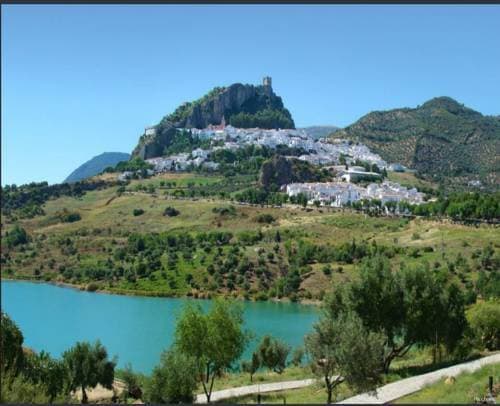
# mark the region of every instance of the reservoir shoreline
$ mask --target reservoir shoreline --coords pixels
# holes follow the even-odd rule
[[[236,296],[213,293],[209,293],[210,296],[206,295],[202,296],[203,295],[193,296],[195,295],[169,294],[160,292],[137,290],[139,291],[120,289],[108,289],[86,290],[86,284],[73,284],[65,282],[40,280],[27,278],[10,278],[2,276],[0,279],[1,282],[5,281],[24,282],[50,285],[58,287],[71,289],[83,292],[105,294],[122,296],[137,297],[162,298],[169,298],[201,300],[213,300],[220,297],[246,302],[255,302],[288,303],[293,303],[301,305],[320,307],[322,302],[317,300],[307,299],[294,302],[287,298],[269,298],[265,300],[257,300],[247,299],[241,296]]]
[[[118,368],[123,368],[129,361],[137,372],[149,373],[159,361],[162,352],[172,344],[176,321],[178,316],[186,304],[193,303],[193,298],[174,298],[119,295],[105,292],[99,295],[94,295],[90,292],[69,286],[15,279],[1,279],[2,311],[6,312],[20,328],[25,338],[25,345],[37,351],[43,350],[56,357],[79,341],[90,341],[100,340],[107,349],[110,356],[118,355]],[[262,336],[268,334],[283,340],[293,348],[303,345],[303,337],[310,332],[320,313],[319,307],[290,302],[256,301],[240,300],[243,308],[245,329],[253,333],[254,337],[241,359],[248,359]],[[206,312],[212,303],[208,300],[202,300],[197,302]]]

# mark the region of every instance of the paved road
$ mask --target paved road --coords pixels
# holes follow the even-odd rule
[[[358,395],[339,402],[341,404],[381,404],[390,402],[423,389],[425,386],[433,384],[449,376],[456,376],[464,372],[472,372],[477,370],[486,365],[500,363],[500,353],[476,360],[456,365],[421,375],[405,379],[389,384],[377,389],[376,395],[367,393]]]
[[[279,391],[285,390],[296,389],[312,385],[317,380],[313,379],[307,379],[301,380],[279,382],[275,383],[259,384],[226,389],[212,392],[211,398],[211,402],[254,394]],[[206,397],[204,393],[196,396],[196,403],[206,403]]]
[[[377,389],[376,395],[365,393],[343,400],[338,404],[381,404],[389,402],[423,389],[426,386],[437,382],[450,376],[456,376],[464,372],[473,372],[486,365],[500,363],[500,353],[476,360],[456,365],[421,375],[405,379],[389,384]],[[300,380],[261,384],[232,388],[212,392],[211,401],[215,401],[239,397],[253,394],[295,389],[306,387],[315,383],[315,379]],[[203,393],[196,396],[196,403],[206,403],[206,397]]]

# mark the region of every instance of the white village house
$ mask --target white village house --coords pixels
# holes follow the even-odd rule
[[[286,185],[286,193],[290,196],[296,196],[301,193],[306,195],[310,204],[317,200],[323,205],[329,205],[335,207],[341,207],[353,202],[363,199],[378,199],[384,204],[390,201],[397,202],[405,201],[414,204],[419,204],[423,202],[423,193],[418,192],[415,188],[409,189],[396,183],[387,181],[380,184],[373,183],[364,188],[351,183],[339,182],[311,183],[294,183]]]
[[[399,164],[388,165],[379,155],[374,153],[365,145],[341,139],[331,140],[315,140],[303,130],[287,129],[263,129],[257,128],[243,129],[223,124],[203,129],[177,129],[181,131],[190,131],[194,137],[211,140],[211,146],[207,149],[197,148],[188,153],[181,153],[169,156],[150,158],[145,161],[153,165],[155,173],[174,171],[185,171],[192,167],[201,167],[215,171],[220,165],[210,160],[211,152],[222,149],[235,150],[250,145],[263,146],[274,149],[281,145],[306,151],[298,159],[333,170],[337,176],[337,181],[321,183],[294,183],[283,186],[289,196],[295,196],[301,193],[305,194],[310,202],[318,201],[323,205],[339,207],[364,199],[379,199],[382,203],[406,201],[413,204],[423,203],[423,194],[414,189],[408,189],[394,182],[373,183],[364,188],[352,183],[361,180],[371,181],[382,177],[379,173],[365,171],[363,167],[351,166],[356,160],[367,162],[372,165],[397,171],[402,170]],[[147,127],[144,135],[155,135],[156,127]],[[131,177],[132,173],[124,172],[117,177],[123,181]],[[340,165],[341,156],[343,156],[347,165]]]

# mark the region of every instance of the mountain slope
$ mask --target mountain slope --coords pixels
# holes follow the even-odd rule
[[[416,108],[403,108],[386,111],[377,111],[369,113],[353,124],[333,134],[333,138],[347,138],[363,142],[389,162],[398,162],[415,169],[424,176],[436,180],[451,181],[452,176],[456,182],[472,178],[480,178],[486,183],[497,184],[500,167],[499,159],[500,143],[500,118],[492,116],[484,116],[448,97],[437,97]]]
[[[130,159],[130,155],[128,153],[114,152],[106,152],[94,157],[80,166],[76,169],[65,179],[63,183],[70,183],[85,179],[96,175],[103,171],[106,167],[113,166],[122,161],[126,161]]]
[[[326,125],[322,126],[313,126],[300,128],[303,130],[310,136],[315,139],[323,138],[339,130],[341,128],[334,126],[329,125]]]
[[[266,78],[263,85],[257,86],[237,83],[226,87],[217,87],[198,100],[182,104],[171,114],[164,117],[158,125],[140,137],[139,142],[132,154],[145,159],[163,155],[165,147],[169,146],[177,128],[205,128],[211,125],[219,125],[223,122],[242,128],[295,128],[294,122],[289,111],[284,106],[281,98],[274,93],[270,83],[270,78]]]

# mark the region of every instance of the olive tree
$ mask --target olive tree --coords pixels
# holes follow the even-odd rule
[[[199,305],[190,304],[185,307],[176,325],[175,338],[175,345],[178,350],[188,356],[193,358],[196,364],[198,379],[201,383],[208,402],[209,403],[215,378],[224,371],[232,367],[233,363],[241,357],[250,336],[242,329],[243,321],[243,312],[241,306],[221,299],[217,299],[208,313],[204,313]]]
[[[1,312],[1,317],[0,324],[1,322],[0,335],[0,365],[3,371],[1,372],[10,371],[15,375],[22,370],[24,362],[24,355],[22,346],[24,341],[23,334],[17,326],[6,313]]]
[[[482,349],[487,349],[491,351],[500,349],[500,301],[492,300],[476,304],[468,310],[467,315],[473,333],[477,341],[477,346]]]
[[[153,403],[193,403],[194,395],[193,395],[198,383],[196,378],[197,374],[196,364],[193,358],[186,355],[178,351],[174,348],[169,351],[162,354],[161,361],[159,365],[154,368],[146,393],[147,401]]]
[[[384,351],[384,338],[381,334],[368,331],[355,313],[341,314],[333,318],[326,312],[315,325],[313,332],[306,336],[305,341],[307,351],[311,360],[311,367],[314,374],[324,380],[327,396],[327,403],[331,404],[334,391],[341,383],[346,382],[353,388],[359,391],[373,390],[381,380],[383,355]]]
[[[365,327],[374,332],[382,331],[386,338],[386,349],[383,363],[386,374],[394,358],[403,357],[414,345],[433,345],[436,351],[440,343],[444,343],[449,350],[453,349],[463,335],[467,324],[464,310],[465,302],[462,292],[453,284],[447,285],[443,279],[424,266],[401,269],[398,273],[392,272],[388,259],[379,255],[362,264],[358,281],[337,290],[326,300],[328,313],[334,318],[343,312],[354,312],[360,317]]]
[[[116,364],[116,360],[109,360],[107,351],[98,340],[93,344],[86,342],[78,342],[71,348],[63,353],[63,359],[66,365],[68,372],[68,386],[71,391],[75,391],[80,387],[82,392],[82,403],[87,403],[88,399],[86,391],[86,388],[92,388],[99,384],[106,388],[111,389],[114,379],[114,369]]]
[[[291,364],[298,367],[299,366],[302,364],[302,361],[304,357],[304,348],[301,346],[299,346],[293,351],[292,356]]]
[[[142,393],[141,384],[138,374],[134,372],[130,363],[127,363],[121,377],[125,384],[125,388],[124,395],[126,397],[130,396],[135,399],[138,399],[142,397]]]
[[[266,334],[263,338],[259,346],[257,351],[258,351],[262,366],[264,366],[275,372],[281,374],[286,367],[286,363],[288,355],[290,351],[290,347],[282,341],[274,338]]]
[[[5,240],[6,244],[10,249],[16,246],[25,244],[29,242],[30,238],[25,229],[16,224],[10,231],[6,232],[5,236]]]
[[[57,396],[65,392],[68,374],[64,362],[53,358],[46,351],[42,351],[38,354],[34,353],[26,355],[25,360],[24,375],[32,382],[36,385],[41,384],[51,404]]]
[[[253,382],[253,376],[258,370],[261,366],[261,360],[259,355],[257,352],[253,352],[251,360],[247,361],[242,361],[241,366],[242,371],[250,374],[250,381]]]

